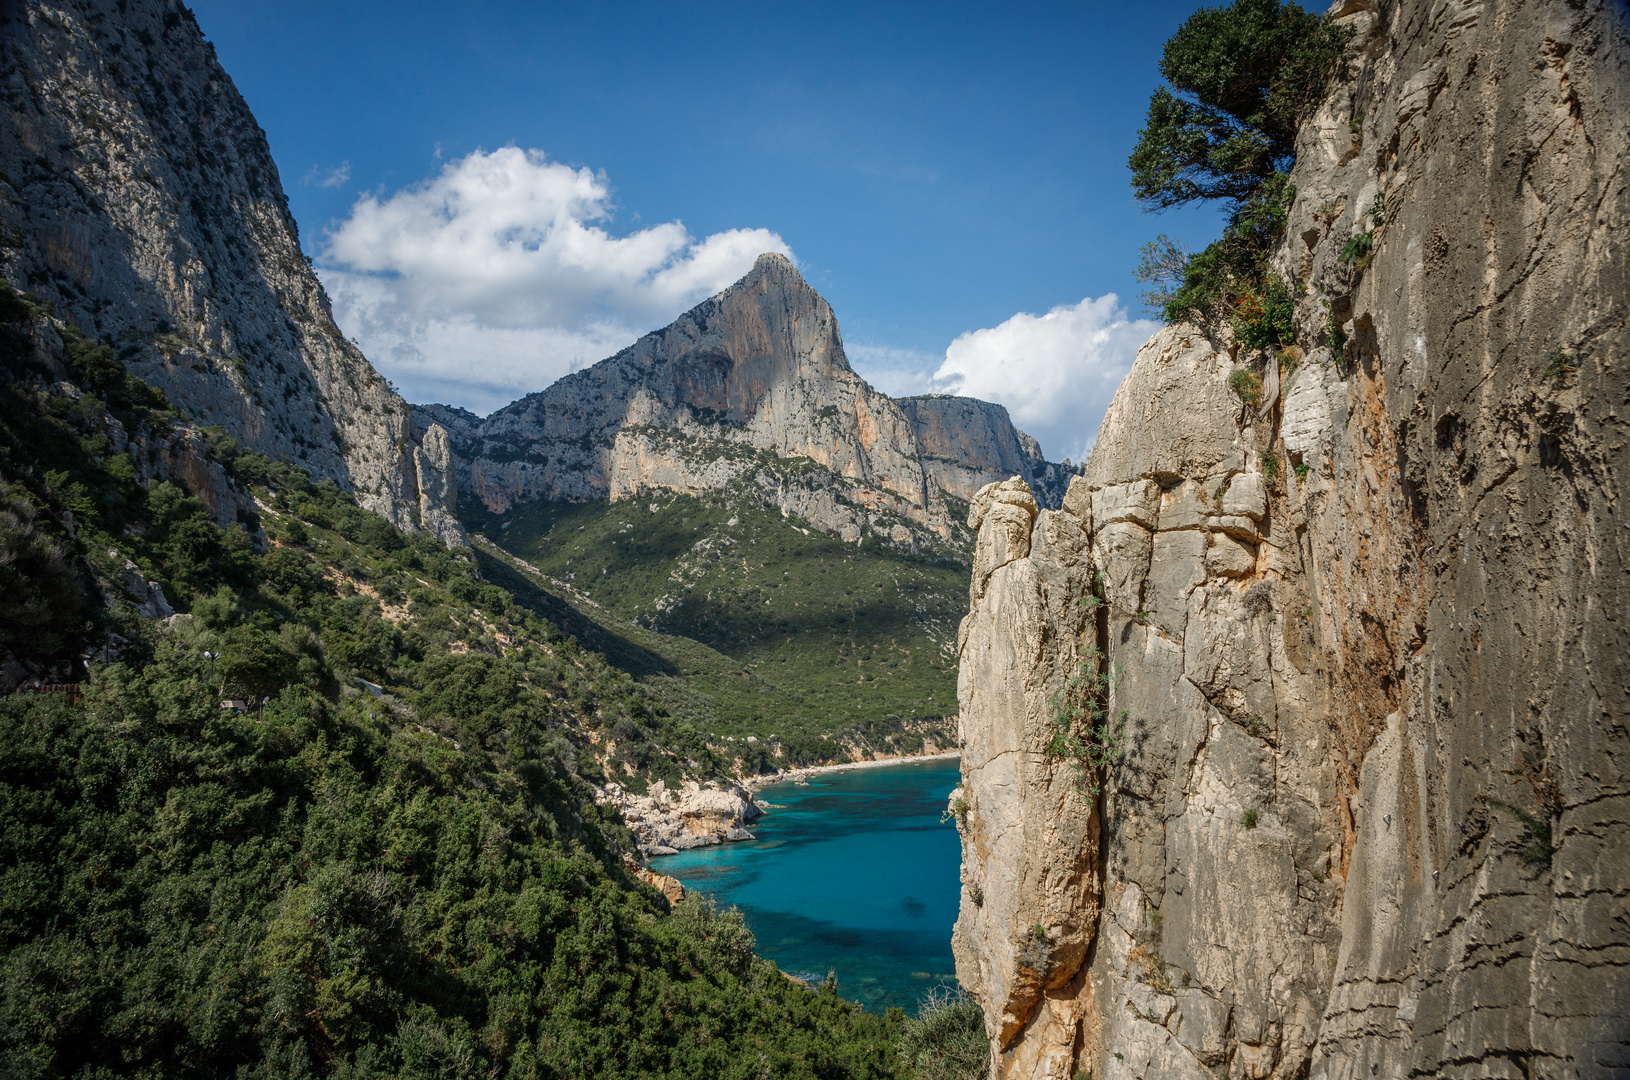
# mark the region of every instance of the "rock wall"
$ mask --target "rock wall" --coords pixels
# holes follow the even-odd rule
[[[1355,71],[1300,133],[1296,203],[1276,268],[1308,290],[1297,311],[1300,346],[1265,372],[1269,401],[1253,410],[1228,391],[1229,374],[1254,358],[1193,326],[1168,327],[1142,348],[1059,515],[982,521],[963,655],[964,786],[952,797],[964,843],[964,892],[955,941],[959,976],[983,1003],[1001,1077],[1185,1077],[1624,1076],[1630,1065],[1630,795],[1621,475],[1626,463],[1627,158],[1630,57],[1622,5],[1354,2],[1334,10],[1357,31]],[[1108,684],[1102,705],[1123,736],[1097,796],[1053,740],[1054,708],[1081,659]],[[1371,257],[1353,265],[1336,258],[1348,238],[1373,226]]]
[[[1056,504],[1068,471],[1044,461],[1035,440],[1013,428],[1004,408],[970,399],[942,397],[894,400],[874,390],[849,367],[833,310],[781,254],[765,254],[742,280],[616,355],[483,418],[444,405],[419,407],[421,422],[441,424],[452,434],[463,488],[495,513],[531,499],[620,499],[655,490],[701,494],[756,476],[778,506],[850,540],[897,517],[947,538],[952,531],[943,495],[965,500],[981,485],[1017,472]],[[810,467],[788,470],[790,460],[803,460]]]
[[[53,305],[55,313],[116,346],[123,361],[202,425],[219,424],[242,443],[274,457],[293,460],[355,492],[360,502],[408,529],[427,528],[449,543],[459,542],[452,476],[436,458],[446,440],[414,422],[407,406],[334,324],[327,298],[305,257],[264,135],[186,7],[174,0],[20,0],[0,6],[0,93],[6,105],[0,136],[0,272],[13,286]]]
[[[972,398],[937,394],[895,399],[911,423],[921,464],[931,483],[962,501],[970,500],[983,485],[1016,475],[1025,480],[1043,504],[1056,509],[1072,474],[1072,467],[1046,462],[1037,441],[1014,426],[1004,406]]]

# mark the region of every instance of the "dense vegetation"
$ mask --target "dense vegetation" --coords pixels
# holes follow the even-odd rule
[[[775,754],[796,763],[840,758],[844,742],[884,749],[916,749],[926,732],[944,742],[942,718],[956,711],[955,633],[966,606],[967,565],[951,550],[910,554],[870,536],[860,544],[844,543],[787,519],[749,495],[726,492],[711,498],[665,495],[607,503],[532,503],[504,515],[471,518],[488,537],[532,566],[565,597],[577,592],[579,606],[654,658],[639,678],[671,713],[706,733],[716,748],[726,742],[747,768],[768,765]]]
[[[475,558],[399,530],[298,469],[240,450],[220,432],[191,433],[181,415],[124,370],[110,346],[89,341],[9,292],[2,295],[7,377],[0,393],[1,567],[19,567],[38,592],[6,599],[33,628],[7,640],[13,656],[74,667],[84,700],[20,693],[0,700],[0,1070],[6,1076],[894,1076],[900,1016],[880,1017],[787,979],[759,957],[740,918],[689,900],[676,909],[629,874],[630,838],[616,816],[593,803],[587,779],[707,773],[718,764],[698,734],[629,676],[549,621],[554,600],[517,579],[495,586]],[[160,444],[197,454],[260,504],[223,530],[202,501],[166,480],[141,479]],[[186,614],[161,622],[100,600],[120,593],[127,558]]]
[[[1263,350],[1291,343],[1289,319],[1293,288],[1268,271],[1268,255],[1281,237],[1295,192],[1289,180],[1298,124],[1317,107],[1342,71],[1349,30],[1282,0],[1236,0],[1230,6],[1200,9],[1166,42],[1160,67],[1168,84],[1152,94],[1145,126],[1129,161],[1135,195],[1145,207],[1156,211],[1200,200],[1224,200],[1230,212],[1222,237],[1192,256],[1164,235],[1145,247],[1138,279],[1153,283],[1143,299],[1171,324],[1188,318],[1208,323],[1228,317],[1249,348]]]

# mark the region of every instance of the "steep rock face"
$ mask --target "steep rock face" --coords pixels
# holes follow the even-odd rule
[[[201,424],[220,424],[241,443],[276,457],[298,460],[314,473],[355,491],[361,503],[409,529],[428,528],[449,543],[463,538],[451,515],[452,477],[420,449],[434,435],[414,424],[407,407],[334,324],[326,296],[304,257],[264,135],[184,5],[164,0],[37,2],[7,4],[0,13],[1,89],[7,108],[0,130],[1,274],[95,336],[118,343],[121,359]]]
[[[1035,440],[1015,430],[1002,407],[960,398],[892,399],[876,391],[850,369],[832,309],[782,255],[765,254],[741,281],[616,355],[484,418],[439,404],[419,408],[421,422],[445,426],[454,440],[463,488],[496,513],[530,499],[619,499],[658,489],[698,495],[753,475],[774,503],[850,540],[869,528],[891,529],[881,518],[901,518],[948,537],[951,527],[941,492],[963,500],[984,483],[1016,473],[1051,491],[1065,472],[1043,460]],[[792,470],[774,460],[800,459],[807,464]]]
[[[1037,442],[1014,426],[1004,406],[972,398],[936,394],[895,399],[911,424],[922,466],[931,484],[966,502],[984,485],[1015,475],[1026,481],[1043,504],[1057,508],[1071,473],[1066,467],[1046,461]]]
[[[1070,855],[1028,838],[1021,846],[1002,832],[1056,816],[1072,787],[1057,758],[1013,735],[1060,693],[1056,674],[1096,633],[1124,756],[1104,772],[1098,829],[1074,853],[1098,858],[1098,875],[1034,875],[992,916],[965,889],[956,939],[959,973],[986,1006],[999,1074],[1012,1077],[1621,1076],[1630,1067],[1630,747],[1626,732],[1622,483],[1630,257],[1621,241],[1629,210],[1630,50],[1621,9],[1602,5],[1349,3],[1336,12],[1356,28],[1357,59],[1351,79],[1302,130],[1288,238],[1276,259],[1279,272],[1308,286],[1297,324],[1306,355],[1282,374],[1282,393],[1250,411],[1227,390],[1232,369],[1253,360],[1194,327],[1169,327],[1143,347],[1063,505],[1090,538],[1073,558],[1046,572],[1088,578],[1103,600],[1090,630],[1072,616],[1054,621],[1020,580],[1037,571],[1039,521],[1026,556],[1009,559],[975,598],[962,663],[985,666],[986,639],[1023,642],[1006,697],[963,683],[965,880],[1025,881],[1030,861]],[[1020,967],[1025,946],[1013,929],[1042,905],[1068,912],[1090,945],[1075,971],[1054,970],[1044,988],[1004,974]],[[1362,268],[1336,257],[1351,235],[1382,219]],[[983,530],[976,566],[1024,544]],[[1346,338],[1339,352],[1316,347],[1333,318]],[[992,770],[990,746],[1001,744],[1012,763]]]

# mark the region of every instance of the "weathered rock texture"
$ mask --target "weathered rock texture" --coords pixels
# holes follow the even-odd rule
[[[1046,461],[1036,440],[1015,428],[1004,406],[972,398],[936,394],[895,399],[911,423],[921,464],[930,484],[966,502],[983,486],[999,477],[1017,475],[1026,481],[1044,504],[1056,508],[1073,473],[1069,468]]]
[[[1306,357],[1283,371],[1282,395],[1258,415],[1228,393],[1229,372],[1252,358],[1190,326],[1162,330],[1140,353],[1060,514],[1039,516],[1026,541],[1011,513],[981,526],[974,599],[962,646],[964,898],[955,940],[959,975],[984,1004],[1000,1076],[1193,1077],[1598,1077],[1630,1075],[1630,794],[1625,621],[1626,314],[1630,54],[1622,5],[1408,2],[1337,9],[1357,31],[1355,72],[1302,131],[1291,225],[1277,267],[1310,289],[1297,314]],[[1126,719],[1124,750],[1094,803],[1045,744],[1064,677],[1094,643],[1105,655],[1109,716]],[[1335,256],[1384,191],[1373,260],[1360,271]],[[1328,301],[1347,338],[1341,354],[1317,348]],[[1083,588],[1104,602],[1083,622]]]
[[[612,782],[596,790],[597,801],[616,806],[632,831],[643,854],[662,855],[728,841],[754,839],[745,827],[764,815],[748,789],[734,785],[702,785],[693,780],[671,790],[663,780],[652,784],[645,794],[631,792]]]
[[[452,434],[463,489],[496,513],[530,499],[620,499],[655,490],[698,494],[748,478],[769,501],[851,541],[893,517],[947,537],[952,526],[942,495],[965,500],[981,485],[1016,472],[1058,498],[1066,471],[1044,461],[1034,440],[1015,429],[1002,407],[953,396],[895,401],[873,389],[850,368],[832,309],[781,254],[765,254],[742,280],[616,355],[483,418],[439,404],[418,409],[422,422],[440,424]]]
[[[16,287],[52,304],[57,314],[119,348],[120,359],[203,425],[220,424],[244,444],[272,456],[293,460],[355,492],[360,502],[408,529],[429,528],[447,542],[460,542],[444,437],[415,424],[406,404],[334,325],[327,297],[298,246],[296,229],[263,133],[184,6],[171,0],[69,0],[59,3],[20,0],[0,6],[0,91],[6,106],[0,129],[0,273]]]

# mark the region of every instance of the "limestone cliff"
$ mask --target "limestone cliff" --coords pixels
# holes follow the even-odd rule
[[[361,503],[408,529],[427,528],[447,542],[460,542],[446,437],[414,422],[405,403],[335,326],[326,296],[298,246],[296,229],[263,133],[185,6],[173,0],[29,0],[0,6],[0,93],[6,104],[0,144],[0,274],[100,340],[118,342],[120,359],[202,425],[220,424],[240,442],[275,457],[293,460],[355,492]]]
[[[1291,224],[1276,266],[1308,289],[1297,314],[1302,349],[1274,362],[1260,412],[1229,393],[1229,374],[1251,358],[1193,326],[1168,327],[1143,347],[1059,513],[1010,513],[1019,485],[986,493],[960,677],[965,781],[953,798],[964,846],[962,911],[955,938],[959,976],[983,1003],[1000,1076],[1188,1077],[1625,1076],[1630,1063],[1630,813],[1625,656],[1625,405],[1630,52],[1622,6],[1348,1],[1336,11],[1357,30],[1355,71],[1300,134]],[[1055,708],[1084,662],[1112,725],[1124,724],[1119,761],[1099,771],[1060,756]],[[1381,211],[1369,259],[1344,265],[1337,253]]]
[[[1036,440],[1014,426],[1004,406],[972,398],[937,394],[896,399],[911,424],[923,469],[930,483],[966,502],[984,485],[1015,474],[1025,480],[1043,503],[1056,509],[1072,474],[1069,468],[1046,461]]]
[[[833,310],[781,254],[765,254],[742,280],[616,355],[483,418],[443,405],[420,406],[418,416],[451,432],[463,489],[496,513],[529,499],[620,499],[655,489],[695,494],[746,479],[769,501],[851,541],[868,529],[910,532],[907,521],[947,538],[953,526],[942,495],[965,500],[981,485],[1015,472],[1060,495],[1064,469],[1045,462],[1035,441],[1014,428],[1002,407],[963,398],[891,399],[870,386],[849,367]]]

